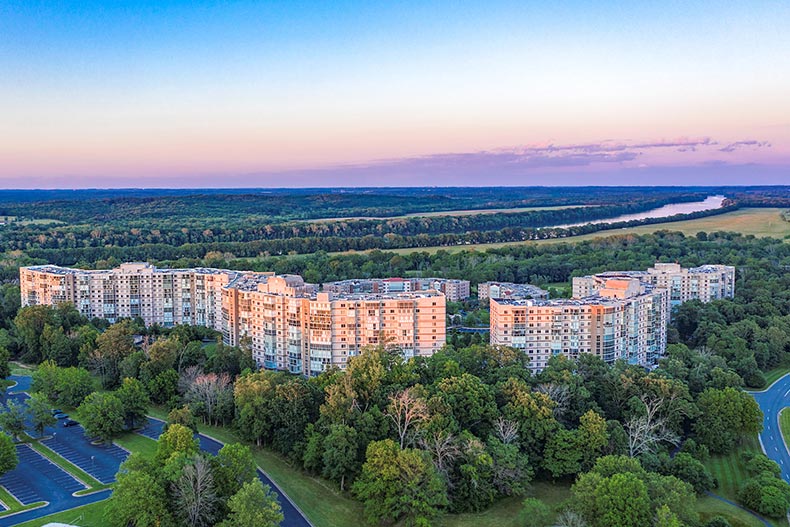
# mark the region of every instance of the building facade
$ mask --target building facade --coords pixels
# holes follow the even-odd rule
[[[592,295],[604,284],[607,279],[620,277],[625,278],[635,278],[659,288],[666,289],[669,294],[670,306],[674,307],[689,300],[699,300],[703,302],[734,297],[735,287],[735,270],[734,266],[716,265],[707,265],[691,268],[682,268],[678,263],[658,263],[645,271],[619,271],[607,272],[596,275],[573,278],[573,298],[581,298]]]
[[[478,298],[481,302],[486,301],[490,298],[505,299],[548,299],[549,295],[548,291],[542,289],[534,285],[505,282],[496,282],[490,281],[478,284]]]
[[[470,282],[465,280],[438,278],[398,278],[379,278],[346,280],[326,283],[322,284],[322,291],[339,294],[358,293],[399,293],[435,290],[444,294],[447,301],[458,302],[470,297]]]
[[[399,348],[406,357],[431,355],[442,347],[446,341],[445,294],[434,290],[371,292],[320,292],[297,275],[279,275],[215,269],[158,269],[147,263],[129,263],[112,270],[90,271],[49,266],[26,267],[20,270],[22,306],[72,302],[83,315],[107,319],[111,322],[130,317],[141,317],[146,325],[157,324],[167,327],[182,324],[208,326],[222,333],[224,342],[230,345],[241,345],[247,338],[256,362],[262,367],[313,376],[333,366],[344,369],[349,358],[357,354],[366,346],[385,345]]]
[[[621,359],[633,364],[652,365],[665,352],[668,315],[668,294],[666,290],[643,283],[636,279],[612,279],[604,282],[595,295],[579,299],[540,300],[530,299],[490,299],[490,344],[508,346],[525,350],[530,359],[530,367],[538,371],[544,368],[551,357],[560,354],[575,358],[584,353],[591,353],[610,363]]]
[[[20,268],[20,282],[22,306],[41,304],[53,305],[64,302],[72,302],[81,314],[89,318],[101,318],[113,323],[122,318],[140,317],[148,325],[157,324],[167,328],[182,324],[207,326],[222,331],[222,290],[240,272],[206,268],[184,269],[159,269],[147,263],[125,263],[112,270],[81,270],[48,265]]]

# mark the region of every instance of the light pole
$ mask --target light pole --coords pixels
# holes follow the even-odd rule
[[[57,438],[57,432],[53,432],[53,441],[56,442]]]
[[[95,456],[92,455],[91,458],[91,470],[93,473],[94,467],[94,462]]]

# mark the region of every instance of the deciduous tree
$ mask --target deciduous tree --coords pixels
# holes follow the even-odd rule
[[[87,435],[95,438],[104,442],[109,442],[124,430],[124,417],[123,404],[115,394],[111,393],[94,392],[85,399],[78,409],[82,418],[81,422]]]
[[[230,511],[226,519],[217,526],[219,527],[274,527],[279,526],[284,517],[276,497],[268,486],[264,486],[257,478],[244,484],[238,492],[229,499],[228,506]]]
[[[420,396],[418,387],[411,387],[389,397],[389,404],[387,408],[387,414],[394,424],[399,440],[401,448],[404,448],[407,442],[409,432],[419,423],[428,418],[429,414],[424,398]]]
[[[173,498],[177,515],[188,525],[192,527],[209,527],[213,525],[216,517],[219,503],[209,462],[202,456],[198,455],[184,467],[181,475],[173,486]]]
[[[363,502],[366,518],[370,524],[389,523],[402,521],[409,526],[426,525],[439,514],[441,508],[447,505],[446,489],[444,483],[425,452],[409,449],[402,450],[392,439],[370,443],[367,450],[366,462],[363,466],[361,474],[353,486],[355,495]]]
[[[26,402],[28,414],[34,430],[39,436],[42,436],[45,428],[56,424],[57,420],[52,413],[52,405],[42,394],[34,393]]]
[[[11,438],[6,434],[0,433],[0,476],[14,469],[18,463],[16,448]]]

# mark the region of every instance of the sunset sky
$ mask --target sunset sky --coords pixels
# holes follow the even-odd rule
[[[119,1],[5,0],[0,3],[0,188],[91,187],[251,187],[389,185],[723,184],[790,183],[790,2],[527,2],[376,2]]]

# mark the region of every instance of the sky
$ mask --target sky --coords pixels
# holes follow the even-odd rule
[[[446,185],[790,184],[790,1],[653,2],[362,1],[356,2],[115,0],[0,0],[0,188],[381,186]]]

